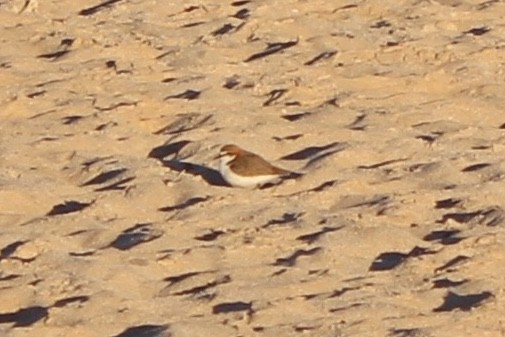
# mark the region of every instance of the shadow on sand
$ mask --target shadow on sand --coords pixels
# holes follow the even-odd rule
[[[183,162],[174,160],[167,161],[161,160],[163,166],[170,168],[172,170],[179,172],[185,172],[193,175],[202,177],[209,185],[218,186],[222,186],[231,187],[222,177],[219,171],[200,165],[187,162]]]

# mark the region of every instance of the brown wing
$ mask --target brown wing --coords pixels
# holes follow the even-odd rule
[[[235,159],[230,162],[230,166],[233,171],[240,175],[244,176],[267,175],[283,175],[291,172],[274,166],[270,164],[265,160],[261,157],[255,154],[243,151],[240,160]]]

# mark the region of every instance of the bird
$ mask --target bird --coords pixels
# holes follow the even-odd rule
[[[299,174],[274,166],[262,157],[254,153],[245,150],[236,145],[228,144],[221,147],[219,154],[216,158],[220,158],[219,170],[224,180],[230,185],[234,187],[243,187],[250,188],[261,187],[268,183],[274,183],[284,177],[291,176],[295,176]]]

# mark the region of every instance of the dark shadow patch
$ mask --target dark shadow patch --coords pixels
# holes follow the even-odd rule
[[[297,121],[300,119],[311,115],[311,113],[309,112],[300,112],[302,113],[297,113],[286,115],[281,116],[281,118],[285,119],[291,122]]]
[[[196,21],[198,22],[193,22],[185,24],[179,27],[182,28],[189,28],[205,24],[207,22],[203,21]]]
[[[450,272],[455,270],[450,268],[460,264],[470,259],[469,258],[469,257],[461,255],[458,255],[458,256],[450,260],[442,266],[435,269],[435,272],[446,271]]]
[[[282,176],[282,180],[295,180],[303,176],[305,174],[301,173],[295,172],[292,171]]]
[[[267,48],[263,51],[252,55],[243,61],[245,62],[250,62],[278,53],[284,50],[292,47],[298,44],[298,40],[294,40],[296,41],[281,42],[269,43],[267,44]]]
[[[41,320],[49,316],[49,312],[47,307],[37,306],[20,309],[16,312],[0,314],[0,324],[7,323],[15,323],[13,327],[28,327]]]
[[[184,13],[185,11],[187,13],[192,12],[201,8],[202,8],[201,6],[197,5],[191,5],[189,6],[185,8],[184,9]]]
[[[297,261],[298,258],[302,256],[310,256],[315,254],[322,250],[322,248],[320,247],[314,247],[316,248],[308,249],[309,250],[299,249],[295,251],[295,252],[288,256],[284,258],[279,258],[272,264],[275,266],[282,266],[291,267],[295,265]]]
[[[116,122],[111,122],[113,121],[105,123],[104,123],[97,126],[94,130],[97,131],[102,131],[109,128],[114,127],[118,125]]]
[[[295,332],[302,333],[307,333],[314,330],[318,329],[323,325],[318,324],[314,325],[311,325],[300,323],[292,327]]]
[[[169,325],[167,324],[165,325],[141,325],[133,327],[128,328],[119,334],[112,337],[169,337],[172,335],[169,331]]]
[[[299,138],[303,137],[303,134],[293,134],[295,135],[291,135],[283,137],[279,137],[275,136],[271,138],[279,142],[285,140],[295,140]]]
[[[338,102],[340,98],[339,96],[335,96],[335,97],[329,99],[323,102],[320,106],[320,107],[324,106],[329,105],[336,107],[340,107],[339,103]]]
[[[341,227],[324,227],[320,230],[316,232],[311,233],[298,236],[296,239],[297,240],[304,242],[308,244],[311,244],[319,240],[322,235],[340,230],[341,229],[345,227],[343,226],[339,226]]]
[[[181,93],[172,95],[169,95],[164,98],[164,100],[175,99],[184,99],[189,101],[190,100],[194,100],[199,98],[201,94],[201,91],[194,90],[190,89],[187,90]]]
[[[170,83],[178,79],[175,77],[167,77],[169,78],[165,78],[160,82],[165,83]]]
[[[217,186],[230,186],[222,177],[219,171],[200,165],[187,162],[175,161],[163,161],[163,165],[175,171],[180,172],[182,171],[195,176],[200,176],[203,180],[210,185]]]
[[[205,234],[197,236],[194,237],[194,239],[201,241],[209,242],[215,240],[224,234],[225,234],[225,232],[220,230],[211,230],[211,231]]]
[[[188,272],[190,273],[186,273],[174,276],[170,276],[163,279],[163,281],[168,282],[169,282],[168,288],[169,287],[170,287],[177,283],[179,283],[194,276],[200,275],[201,274],[205,272]]]
[[[210,196],[206,196],[204,197],[194,197],[187,200],[180,204],[172,206],[168,206],[164,207],[158,209],[158,211],[165,212],[170,212],[176,210],[181,210],[186,208],[206,201],[210,199]]]
[[[130,177],[123,179],[109,185],[99,188],[98,188],[93,191],[100,192],[114,190],[126,190],[129,186],[124,184],[126,184],[136,178],[134,177]]]
[[[285,89],[275,89],[266,94],[270,97],[261,105],[264,106],[269,106],[276,102],[279,99],[289,90]]]
[[[388,47],[397,46],[401,43],[397,41],[387,41],[385,45],[384,46]]]
[[[219,278],[212,281],[206,283],[206,284],[177,292],[173,293],[172,295],[178,296],[187,295],[197,295],[217,286],[231,282],[232,278],[228,275]]]
[[[312,293],[310,294],[301,295],[304,300],[312,300],[318,298],[324,297],[325,294],[319,293]]]
[[[326,275],[328,275],[329,271],[330,270],[326,268],[324,269],[311,269],[308,271],[308,275],[315,277],[320,277]]]
[[[416,164],[409,165],[407,169],[410,172],[427,172],[434,169],[435,168],[440,165],[437,163],[414,163]]]
[[[368,199],[347,205],[345,208],[352,208],[367,207],[371,207],[379,205],[379,206],[388,204],[392,201],[391,197],[386,195],[376,195]]]
[[[402,158],[398,159],[394,159],[385,161],[370,165],[361,165],[356,168],[363,169],[374,169],[378,168],[392,164],[400,162],[403,162],[407,160],[407,158]]]
[[[391,270],[395,268],[409,258],[416,257],[429,254],[433,254],[436,252],[431,251],[426,248],[415,246],[409,253],[393,252],[388,252],[382,253],[374,260],[369,268],[369,271],[384,271]]]
[[[303,160],[312,157],[321,152],[332,148],[338,145],[339,145],[343,144],[339,142],[334,142],[327,145],[321,146],[313,146],[305,148],[302,150],[292,153],[280,158],[280,159],[285,160]]]
[[[239,312],[243,311],[252,312],[252,303],[250,302],[246,302],[239,301],[235,302],[231,302],[221,303],[213,306],[212,311],[213,314],[220,314],[234,312]]]
[[[245,20],[250,17],[250,13],[249,9],[246,8],[238,10],[234,15],[230,16],[241,20]]]
[[[497,206],[493,206],[481,211],[481,213],[482,219],[478,222],[487,226],[492,227],[496,226],[502,223],[505,219],[505,213],[503,209],[501,207]]]
[[[83,234],[89,231],[85,229],[80,230],[74,231],[66,235],[69,236],[73,236]]]
[[[153,230],[152,225],[153,224],[148,223],[144,224],[138,224],[134,226],[123,231],[114,241],[109,244],[109,247],[115,248],[119,250],[128,250],[140,244],[152,241],[162,236],[161,232]]]
[[[87,251],[83,252],[70,252],[69,255],[75,257],[82,257],[91,256],[95,254],[95,251]]]
[[[88,301],[90,297],[88,296],[76,296],[72,297],[68,297],[57,301],[53,304],[53,307],[64,307],[70,304],[77,303],[82,304],[80,303],[84,303]]]
[[[380,20],[374,23],[375,24],[370,25],[370,28],[374,29],[378,29],[383,28],[390,27],[392,26],[391,23],[385,20]]]
[[[227,89],[232,89],[234,88],[241,83],[238,77],[237,76],[233,76],[231,77],[226,79],[225,82],[222,87],[223,87]]]
[[[114,60],[107,60],[105,64],[107,68],[111,68],[115,70],[117,73],[117,62]]]
[[[329,59],[330,58],[337,54],[337,51],[335,50],[331,51],[326,51],[319,54],[310,60],[304,63],[304,65],[309,66],[311,66],[323,60]]]
[[[438,133],[434,132],[431,134],[425,134],[414,137],[417,139],[419,139],[429,144],[433,144],[443,133]]]
[[[308,190],[310,192],[320,192],[337,185],[338,181],[339,180],[331,180],[323,183],[312,189]]]
[[[330,180],[332,181],[327,181],[313,188],[306,190],[305,190],[298,192],[293,193],[289,195],[284,196],[286,197],[290,197],[294,196],[311,192],[321,192],[337,185],[338,184],[338,180]]]
[[[83,203],[76,201],[66,201],[62,204],[60,204],[53,206],[53,208],[45,215],[50,216],[52,216],[78,212],[88,207],[94,203],[94,201],[89,203]]]
[[[233,30],[235,27],[233,24],[227,23],[223,25],[223,26],[216,30],[210,33],[214,36],[223,35]]]
[[[173,143],[165,144],[154,148],[149,152],[148,157],[149,158],[154,158],[162,161],[165,158],[172,155],[178,156],[176,155],[187,145],[191,143],[192,142],[187,140],[183,140]]]
[[[396,252],[386,252],[380,254],[373,262],[371,266],[369,267],[369,271],[385,271],[393,269],[402,263],[408,258],[408,254]]]
[[[354,290],[358,290],[362,288],[360,287],[344,287],[344,288],[333,290],[328,296],[328,298],[334,298],[339,297],[350,291]]]
[[[472,150],[485,150],[490,149],[493,147],[490,145],[476,145],[471,147]]]
[[[490,0],[482,2],[476,6],[476,9],[480,11],[480,10],[484,10],[490,7],[495,5],[497,3],[501,2],[501,0]]]
[[[463,284],[467,282],[467,280],[457,281],[453,281],[447,278],[443,278],[443,279],[434,280],[433,283],[433,287],[431,288],[442,288],[455,287]]]
[[[138,102],[138,101],[132,102],[134,101],[122,101],[124,102],[120,102],[108,105],[109,106],[102,106],[104,107],[94,105],[94,108],[99,111],[103,112],[112,111],[118,109],[122,107],[137,106]],[[115,123],[114,122],[110,122],[106,124],[112,125]],[[117,125],[117,123],[114,124]]]
[[[445,223],[450,220],[452,220],[458,223],[467,223],[469,222],[480,215],[481,213],[480,211],[477,211],[473,212],[464,212],[450,213],[444,214],[440,220],[437,220],[438,223]]]
[[[199,113],[185,113],[176,116],[179,117],[173,122],[164,127],[157,131],[153,133],[157,135],[164,134],[162,135],[178,134],[192,130],[200,127],[206,124],[212,118],[212,114],[203,115]]]
[[[496,226],[502,223],[505,219],[505,213],[501,207],[497,206],[492,206],[487,208],[472,212],[466,212],[450,213],[444,214],[440,220],[437,220],[438,223],[445,223],[450,220],[455,221],[459,223],[465,223],[478,224],[487,226],[492,227]]]
[[[122,168],[120,169],[116,169],[101,173],[84,183],[80,186],[86,186],[93,185],[102,184],[119,176],[126,172],[127,170],[126,168]]]
[[[329,312],[332,313],[343,311],[353,308],[360,307],[364,305],[364,303],[354,303],[352,304],[347,306],[336,308],[329,309]]]
[[[344,143],[339,144],[341,145],[340,147],[334,150],[325,152],[315,156],[308,161],[305,165],[304,167],[307,168],[311,166],[324,159],[325,158],[340,152],[347,148],[347,145]]]
[[[437,200],[435,204],[435,208],[438,209],[446,209],[454,207],[459,205],[463,202],[462,201],[461,199],[452,198],[448,198],[448,199]]]
[[[485,34],[489,32],[491,29],[485,26],[480,26],[482,27],[475,27],[463,32],[464,34],[468,34],[476,36],[480,36]]]
[[[81,165],[87,168],[91,167],[92,166],[97,163],[106,161],[110,159],[113,159],[113,156],[108,156],[104,157],[97,157],[84,161]],[[117,163],[117,160],[113,160],[110,162],[114,163]]]
[[[62,118],[63,124],[66,125],[70,125],[76,123],[84,118],[83,116],[77,115],[73,115],[69,116],[66,116]]]
[[[270,276],[278,276],[283,274],[287,272],[288,269],[286,268],[282,268],[280,269],[279,269],[272,273]]]
[[[416,328],[412,328],[404,329],[405,328],[399,329],[394,328],[389,330],[391,332],[387,335],[393,337],[419,337],[423,336],[420,329]]]
[[[420,246],[415,246],[408,254],[409,257],[417,257],[425,255],[432,255],[438,253],[435,251],[429,250],[428,248],[418,247]]]
[[[26,98],[27,97],[31,99],[41,96],[42,96],[46,93],[48,92],[45,90],[40,90],[38,91],[37,91],[26,94]],[[64,124],[68,124],[66,123],[64,122]]]
[[[7,281],[15,279],[21,277],[21,275],[17,274],[9,274],[11,275],[0,276],[0,281]]]
[[[231,3],[231,6],[233,6],[237,7],[245,5],[251,2],[251,0],[238,0],[240,1],[235,1]]]
[[[43,54],[37,55],[37,58],[50,59],[52,60],[50,61],[55,61],[62,57],[70,52],[70,50],[61,50],[63,51],[58,51],[50,53]]]
[[[75,40],[76,39],[70,38],[63,38],[60,42],[60,46],[67,47],[68,47],[72,46]]]
[[[108,0],[97,5],[83,9],[77,13],[82,16],[87,16],[95,14],[100,11],[110,7],[114,4],[123,0]]]
[[[269,220],[266,224],[261,227],[263,228],[267,228],[272,226],[288,224],[289,223],[297,221],[304,213],[287,213],[287,212],[282,215],[280,219],[273,219]]]
[[[47,137],[43,137],[36,140],[36,142],[47,142],[56,141],[60,139],[59,137],[53,137],[49,136]]]
[[[463,172],[471,172],[480,170],[487,167],[491,166],[491,164],[489,163],[481,163],[472,165],[466,167],[461,170]]]
[[[458,234],[462,231],[458,230],[439,230],[437,231],[433,231],[423,237],[423,240],[428,241],[437,241],[442,244],[445,245],[450,245],[455,244],[460,242],[464,238],[456,237],[454,236]]]
[[[228,23],[227,23],[223,25],[223,26],[216,30],[211,33],[211,35],[216,36],[223,35],[228,33],[235,32],[241,29],[245,23],[240,23],[240,24],[236,26],[232,24]]]
[[[18,248],[28,242],[30,242],[27,240],[19,240],[9,244],[0,250],[0,260],[10,257],[17,249]]]
[[[347,126],[349,129],[357,131],[362,131],[366,129],[367,125],[365,122],[366,116],[365,114],[361,114],[357,116],[354,121]]]
[[[459,295],[453,292],[449,291],[444,299],[444,303],[440,306],[434,309],[433,308],[433,312],[448,312],[457,309],[464,311],[468,311],[472,309],[481,305],[483,301],[493,296],[491,292],[486,291],[476,294],[463,295]]]

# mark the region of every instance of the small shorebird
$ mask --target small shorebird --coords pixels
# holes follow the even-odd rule
[[[294,172],[288,171],[272,165],[259,155],[249,152],[235,145],[228,144],[222,147],[219,154],[216,158],[220,158],[219,170],[224,180],[232,186],[239,187],[257,187],[269,183],[275,182],[281,178],[288,175],[298,175]]]

